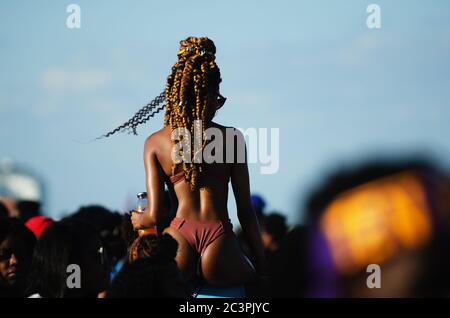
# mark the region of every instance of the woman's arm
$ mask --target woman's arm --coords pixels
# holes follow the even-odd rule
[[[268,270],[259,226],[257,218],[251,202],[249,178],[246,149],[245,149],[245,161],[241,163],[237,162],[233,163],[231,177],[232,187],[236,201],[238,218],[241,225],[243,234],[249,246],[254,258],[256,270],[259,275],[266,275]],[[242,134],[238,131],[237,136],[238,141],[237,145],[242,143],[245,147],[245,142]],[[237,150],[235,146],[235,155]]]
[[[133,225],[135,229],[145,228],[157,225],[161,220],[162,215],[161,214],[164,210],[164,172],[156,156],[155,136],[154,134],[147,138],[144,147],[144,164],[146,176],[146,187],[148,198],[148,207],[144,213],[133,213],[132,218]]]

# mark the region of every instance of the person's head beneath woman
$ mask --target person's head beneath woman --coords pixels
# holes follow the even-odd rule
[[[26,279],[29,269],[36,239],[32,232],[27,228],[16,218],[5,218],[0,221],[0,293],[2,297],[7,296],[14,296],[19,297],[24,295],[24,291]]]
[[[62,221],[54,223],[48,227],[40,238],[36,247],[30,272],[30,284],[28,290],[28,294],[38,294],[42,297],[47,298],[92,297],[97,297],[98,294],[106,289],[107,279],[104,250],[100,237],[93,227],[79,220],[67,219]]]
[[[172,238],[169,234],[165,234],[161,235],[147,235],[139,236],[134,240],[130,246],[128,256],[128,262],[132,263],[137,260],[143,258],[156,258],[168,260],[172,260],[175,258],[178,247],[177,241]]]
[[[185,285],[180,272],[175,261],[175,257],[177,252],[178,244],[169,234],[162,235],[147,235],[136,238],[130,247],[128,261],[117,275],[107,293],[107,298],[166,297],[186,297]]]

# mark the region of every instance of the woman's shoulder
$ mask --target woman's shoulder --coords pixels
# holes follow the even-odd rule
[[[149,135],[146,139],[145,142],[145,146],[146,148],[150,148],[154,147],[159,144],[165,140],[168,135],[170,139],[170,127],[166,126]]]
[[[147,140],[151,139],[155,139],[159,137],[164,136],[168,134],[170,135],[170,128],[169,126],[165,126],[149,135],[147,138]]]

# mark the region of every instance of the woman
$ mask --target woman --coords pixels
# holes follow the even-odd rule
[[[28,294],[30,298],[96,298],[107,286],[107,280],[106,259],[100,237],[93,227],[86,223],[75,219],[66,219],[54,223],[47,228],[39,239],[34,252],[29,278]],[[79,265],[79,272],[72,265]],[[68,281],[74,283],[69,286]]]
[[[237,154],[239,145],[245,145],[243,135],[234,128],[222,126],[212,121],[217,110],[222,107],[226,99],[219,93],[219,85],[221,81],[219,68],[215,62],[216,49],[213,41],[205,37],[198,38],[190,37],[181,42],[178,60],[172,68],[172,72],[168,77],[165,92],[166,110],[164,120],[164,127],[147,138],[144,147],[144,162],[146,174],[146,184],[149,201],[148,211],[141,213],[133,212],[132,219],[134,229],[142,229],[158,225],[163,216],[161,211],[165,210],[163,199],[165,183],[174,194],[178,201],[176,216],[164,232],[174,237],[180,246],[175,261],[186,279],[192,278],[196,272],[199,257],[202,277],[208,282],[217,286],[227,286],[245,283],[254,278],[254,274],[266,275],[266,262],[257,219],[251,203],[248,169],[246,159],[242,162],[221,163],[217,162],[208,163],[197,160],[186,160],[188,152],[195,158],[204,150],[208,142],[201,142],[201,150],[194,148],[195,138],[204,140],[206,128],[214,128],[226,137],[226,129],[232,129],[234,134],[233,153]],[[255,263],[253,267],[242,253],[229,219],[227,207],[228,185],[230,179],[236,201],[238,218],[251,249]],[[136,135],[136,126],[146,121],[163,108],[156,108],[164,99],[162,94],[145,107],[126,123],[106,135],[107,136],[124,129],[132,129]],[[191,136],[190,140],[182,138],[191,148],[181,154],[183,161],[176,163],[172,157],[175,143],[172,139],[172,133],[185,129]],[[223,153],[225,159],[228,148],[225,142],[218,142],[216,150]]]
[[[36,239],[31,231],[16,218],[5,218],[0,221],[0,297],[23,297],[25,292],[25,284],[29,270],[34,247],[36,242]]]

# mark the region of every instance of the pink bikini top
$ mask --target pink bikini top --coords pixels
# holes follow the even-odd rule
[[[213,172],[213,170],[209,170],[208,173],[208,175],[210,175],[228,184],[230,177],[228,174]],[[184,171],[181,171],[176,174],[172,176],[170,176],[170,179],[173,184],[175,184],[183,180],[184,180]]]

